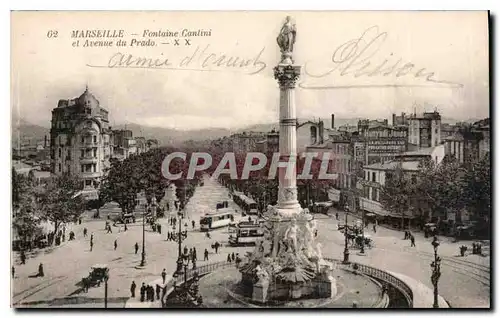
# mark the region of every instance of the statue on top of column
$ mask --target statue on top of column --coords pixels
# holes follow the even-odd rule
[[[287,16],[279,34],[277,38],[277,42],[282,54],[284,58],[288,57],[290,58],[293,51],[293,47],[296,39],[296,28],[295,24],[290,16]]]

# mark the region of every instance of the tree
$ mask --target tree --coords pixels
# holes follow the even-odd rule
[[[463,195],[465,201],[464,204],[474,215],[477,219],[489,220],[491,211],[491,172],[490,165],[491,165],[489,153],[479,161],[467,163],[465,166]]]
[[[380,192],[380,201],[386,210],[394,212],[401,217],[401,229],[405,228],[404,218],[405,216],[405,212],[410,209],[412,200],[410,199],[414,196],[415,186],[412,182],[408,173],[403,170],[401,162],[400,162],[393,172],[386,174],[386,178],[385,183]]]
[[[141,189],[141,182],[140,184],[142,167],[140,160],[133,158],[128,158],[123,161],[113,160],[107,175],[102,181],[100,194],[107,200],[116,202],[122,210],[122,213],[130,213],[134,211],[136,204],[137,194]]]
[[[463,194],[464,184],[464,177],[465,171],[460,163],[454,159],[446,156],[439,165],[435,165],[432,161],[425,162],[421,165],[418,177],[418,183],[416,187],[416,195],[418,200],[415,203],[428,209],[430,215],[438,215],[446,218],[449,213],[454,213],[462,209],[465,205],[465,199]]]
[[[76,194],[81,190],[81,180],[72,175],[64,174],[64,175],[52,177],[48,182],[40,193],[36,194],[42,214],[42,218],[51,222],[54,224],[54,233],[56,233],[60,225],[65,223],[72,222],[78,219],[85,207],[83,199]]]

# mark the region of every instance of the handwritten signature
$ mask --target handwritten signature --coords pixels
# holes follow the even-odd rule
[[[119,52],[112,54],[108,60],[107,64],[103,65],[86,64],[90,67],[103,68],[141,68],[154,69],[177,70],[206,71],[217,71],[238,70],[243,71],[247,74],[251,75],[256,74],[265,69],[267,65],[261,59],[265,48],[263,48],[253,57],[247,58],[229,55],[225,53],[208,53],[210,45],[208,45],[202,50],[198,46],[193,53],[187,55],[179,60],[171,59],[163,56],[163,52],[159,57],[153,57],[135,56],[131,54]]]
[[[368,77],[380,77],[411,78],[423,80],[423,82],[410,84],[371,84],[340,86],[342,85],[308,85],[303,82],[299,84],[301,88],[308,89],[321,89],[344,88],[361,87],[365,88],[374,87],[430,87],[428,86],[454,88],[463,87],[463,84],[435,78],[435,72],[429,71],[410,62],[403,63],[401,58],[390,63],[388,58],[378,63],[373,62],[373,59],[387,39],[388,32],[379,32],[378,26],[372,26],[364,31],[360,37],[348,41],[334,49],[331,59],[333,64],[325,71],[316,74],[310,71],[310,63],[305,63],[305,71],[306,75],[312,78],[324,78],[332,74],[336,74],[342,77],[350,75],[355,78]],[[393,56],[392,52],[389,56]]]

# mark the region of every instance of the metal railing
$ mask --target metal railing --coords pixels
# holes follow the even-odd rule
[[[408,302],[409,308],[413,308],[413,293],[410,287],[404,282],[398,278],[382,270],[366,265],[353,262],[346,264],[337,259],[325,258],[326,261],[330,262],[339,267],[354,270],[355,266],[357,271],[373,278],[381,280],[400,291]],[[200,276],[208,274],[215,270],[230,267],[234,267],[235,263],[229,263],[225,261],[221,261],[201,266],[194,269],[188,269],[186,281],[190,281],[194,276],[195,271]],[[185,279],[184,274],[174,277],[172,281],[175,285],[180,286],[184,284]],[[166,292],[164,302],[168,294]]]
[[[410,287],[404,282],[398,278],[382,270],[366,265],[353,262],[346,264],[342,263],[340,260],[324,258],[326,260],[335,264],[340,267],[355,269],[353,267],[357,266],[356,270],[366,275],[383,281],[399,290],[403,295],[406,299],[411,309],[413,306],[413,293]]]

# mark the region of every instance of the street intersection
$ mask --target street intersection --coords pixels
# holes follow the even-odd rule
[[[136,242],[142,247],[142,218],[138,218],[136,223],[129,225],[127,232],[123,231],[123,225],[112,227],[113,233],[105,234],[105,215],[110,211],[105,208],[101,211],[102,219],[97,221],[88,218],[80,225],[69,225],[66,231],[73,230],[76,235],[75,241],[67,241],[58,246],[39,251],[36,256],[28,254],[26,265],[20,265],[18,254],[14,252],[16,273],[12,286],[12,303],[16,306],[30,305],[30,307],[55,305],[63,307],[79,298],[79,306],[103,307],[104,286],[90,288],[87,294],[82,292],[78,282],[88,275],[93,264],[106,264],[110,267],[108,287],[108,307],[123,307],[130,296],[130,286],[133,280],[139,287],[143,282],[147,284],[159,278],[163,267],[171,275],[175,271],[178,243],[171,241],[166,241],[167,231],[179,230],[168,226],[168,217],[158,220],[162,225],[162,233],[153,232],[150,226],[146,225],[146,265],[144,269],[137,269],[141,259],[141,248],[136,255],[133,248]],[[442,274],[439,284],[439,292],[449,303],[453,307],[490,307],[490,258],[473,255],[458,258],[460,244],[470,244],[470,242],[451,243],[446,237],[441,237],[440,255],[443,259]],[[410,247],[410,241],[401,239],[403,233],[378,226],[375,234],[369,226],[366,233],[374,239],[375,247],[366,250],[365,256],[358,255],[357,250],[351,250],[350,260],[408,276],[432,288],[430,277],[431,272],[430,265],[433,251],[430,240],[416,233],[416,247]],[[242,218],[239,208],[230,199],[228,190],[214,180],[206,178],[203,186],[198,187],[186,208],[187,212],[188,234],[183,244],[189,248],[196,247],[198,258],[197,266],[210,262],[226,260],[228,253],[239,253],[242,257],[252,247],[232,247],[226,246],[229,234],[226,228],[212,231],[210,240],[199,229],[200,216],[215,208],[216,203],[228,200],[230,208],[234,208],[237,213],[236,220]],[[329,215],[316,214],[318,229],[318,239],[323,247],[323,256],[341,259],[344,247],[344,236],[337,228],[337,224],[345,222],[343,212],[339,212],[339,222],[335,217],[335,210],[331,210]],[[27,278],[35,274],[40,263],[44,264],[45,278]],[[90,252],[89,237],[83,238],[83,228],[94,234],[94,247]],[[211,246],[216,240],[224,245],[217,255]],[[208,262],[201,261],[204,249],[210,252]],[[118,247],[114,250],[113,243],[117,239]],[[196,226],[192,229],[191,220],[195,220]],[[348,223],[356,220],[350,215]],[[172,216],[177,212],[170,211]]]

